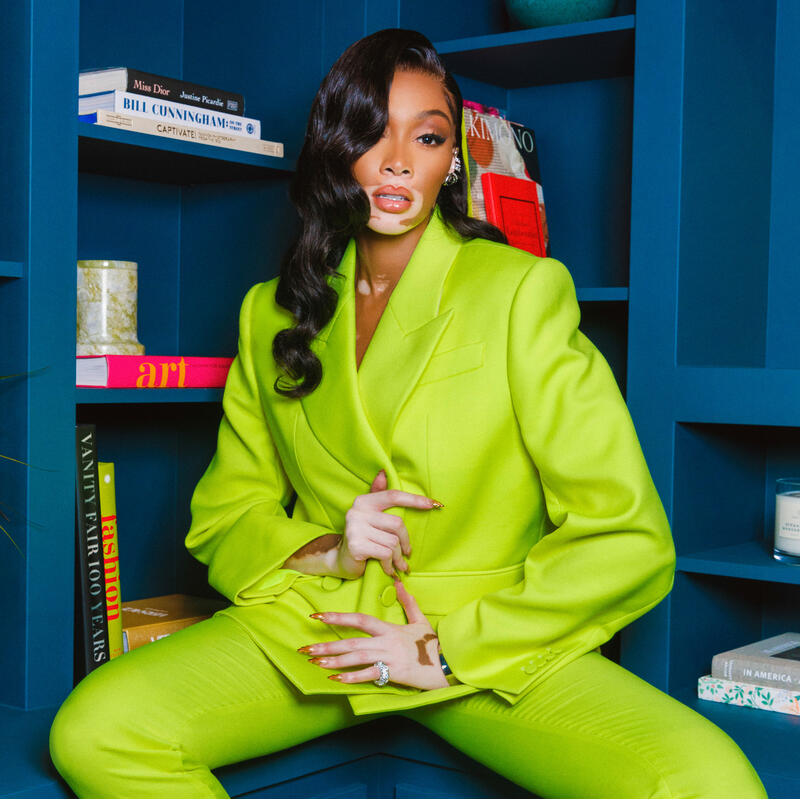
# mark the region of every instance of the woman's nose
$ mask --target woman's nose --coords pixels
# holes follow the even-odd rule
[[[382,173],[389,173],[395,175],[402,175],[409,176],[413,174],[411,160],[404,147],[396,146],[388,147],[384,157],[381,169]]]

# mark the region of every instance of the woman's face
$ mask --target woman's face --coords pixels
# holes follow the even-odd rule
[[[394,74],[388,98],[388,123],[382,139],[353,163],[352,174],[370,199],[370,216],[368,227],[377,233],[395,235],[407,232],[428,218],[434,206],[444,180],[455,164],[455,132],[442,82],[428,75],[398,69]]]

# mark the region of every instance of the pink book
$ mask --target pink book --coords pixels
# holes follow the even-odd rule
[[[135,388],[224,387],[233,358],[216,357],[155,356],[137,355],[101,355],[97,356],[76,356],[76,387]]]

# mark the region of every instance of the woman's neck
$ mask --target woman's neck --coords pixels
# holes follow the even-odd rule
[[[355,277],[357,294],[370,296],[374,298],[389,296],[399,280],[430,219],[429,218],[406,233],[395,235],[380,234],[366,228],[356,236],[356,272]]]

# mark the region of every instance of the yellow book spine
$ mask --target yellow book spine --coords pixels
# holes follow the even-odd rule
[[[113,462],[98,462],[100,508],[102,523],[102,539],[104,566],[110,655],[112,659],[123,654],[123,647],[119,558],[115,490],[114,466]]]

